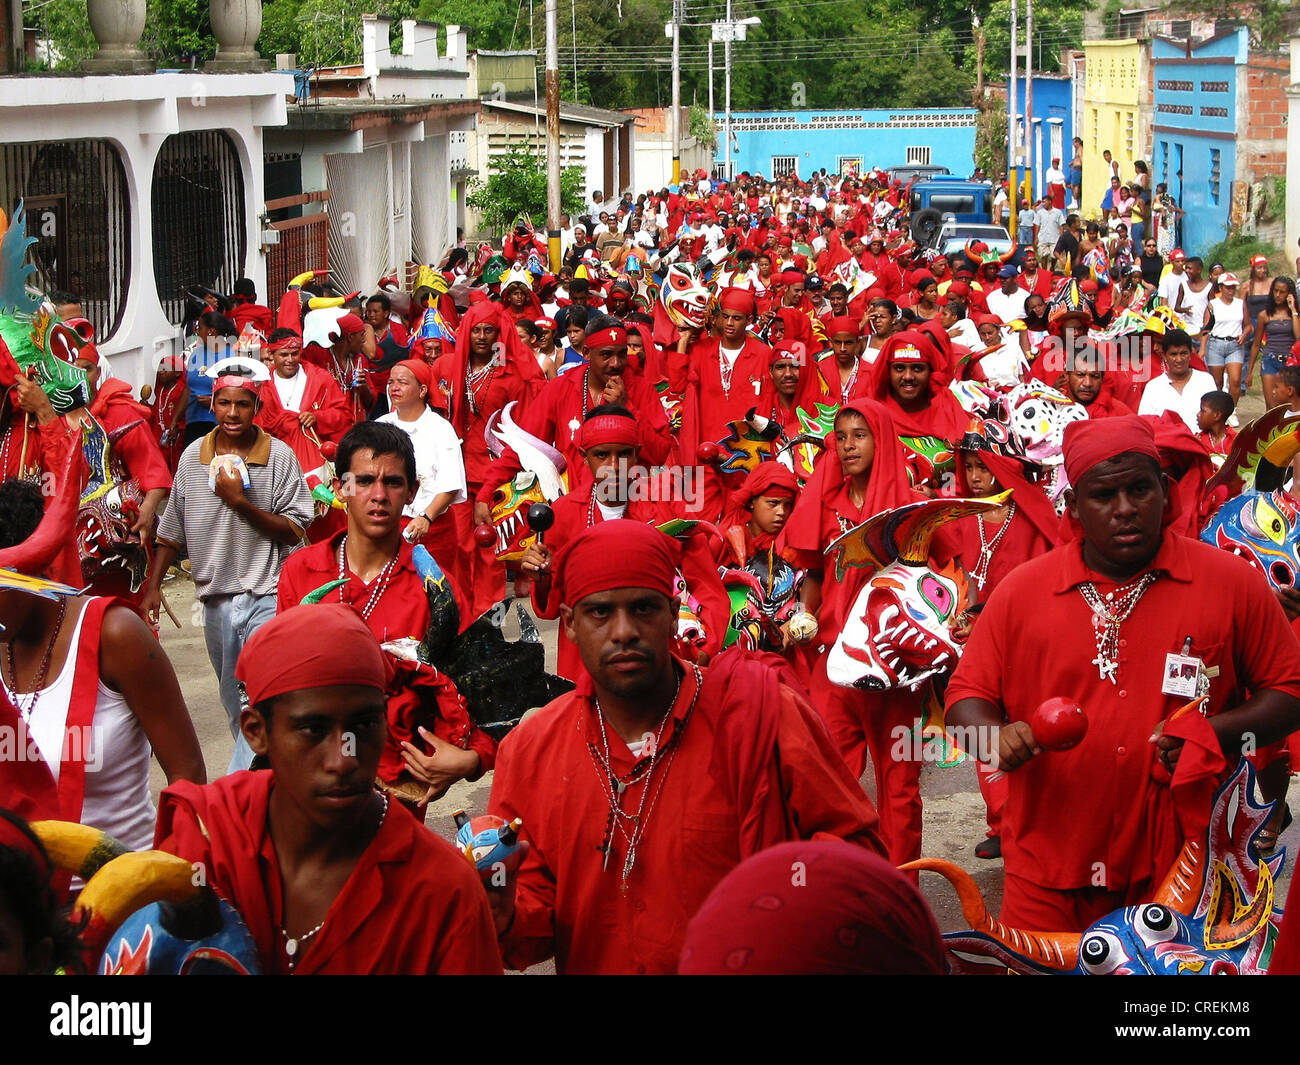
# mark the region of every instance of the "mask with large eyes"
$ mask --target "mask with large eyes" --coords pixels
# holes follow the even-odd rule
[[[1300,522],[1296,519],[1300,504],[1285,491],[1279,490],[1271,493],[1245,493],[1225,503],[1210,519],[1201,534],[1201,540],[1242,557],[1265,575],[1274,590],[1293,587],[1300,572]]]
[[[1035,382],[1017,385],[1007,396],[1011,411],[1010,432],[1016,443],[1016,450],[1038,462],[1059,462],[1065,427],[1073,421],[1085,420],[1088,416],[1086,408],[1072,401],[1061,392]]]
[[[1079,953],[1079,966],[1085,973],[1093,975],[1131,975],[1135,972],[1130,966],[1131,960],[1120,937],[1111,930],[1094,928],[1085,934],[1080,942]]]
[[[680,329],[698,329],[704,324],[709,299],[709,291],[698,276],[695,267],[682,263],[674,263],[668,267],[665,279],[660,290],[660,301],[671,322]]]

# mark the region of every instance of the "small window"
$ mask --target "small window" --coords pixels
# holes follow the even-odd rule
[[[797,173],[797,156],[773,156],[771,160],[771,172],[774,179]]]
[[[863,165],[863,157],[859,156],[839,156],[837,159],[837,172],[843,176],[861,173]],[[908,163],[914,162],[909,156]]]
[[[1190,38],[1192,25],[1191,20],[1173,20],[1170,24],[1170,36],[1176,40],[1184,41]]]
[[[1168,180],[1169,146],[1168,142],[1160,141],[1161,153],[1161,183],[1167,184]]]
[[[1218,205],[1220,201],[1221,175],[1221,149],[1210,149],[1209,190],[1212,204]]]
[[[931,165],[931,146],[908,146],[906,150],[905,163],[909,165]]]

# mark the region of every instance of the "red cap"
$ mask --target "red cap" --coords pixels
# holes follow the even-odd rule
[[[673,597],[676,571],[682,555],[678,543],[651,525],[624,519],[599,523],[580,534],[561,552],[555,567],[555,594],[561,603],[573,606],[589,595],[621,588],[645,588]],[[610,565],[611,559],[617,559],[619,565]]]
[[[1185,252],[1181,249],[1176,248],[1170,252],[1169,259],[1171,262],[1176,261],[1185,261],[1186,257]]]
[[[1072,422],[1066,427],[1063,438],[1063,456],[1069,482],[1076,486],[1084,475],[1098,464],[1127,453],[1145,454],[1159,462],[1160,458],[1152,426],[1136,414],[1117,417]]]
[[[860,336],[860,322],[851,316],[845,315],[831,317],[825,321],[825,328],[827,336],[833,336],[840,333],[850,333],[855,337]]]
[[[244,685],[251,705],[255,706],[278,695],[305,689],[352,685],[385,689],[389,673],[380,644],[355,608],[339,604],[297,605],[267,621],[244,646],[237,661],[236,676]],[[347,654],[338,653],[339,648],[347,648]]]
[[[755,302],[753,293],[749,289],[734,287],[729,287],[722,292],[720,299],[720,307],[724,310],[751,315],[755,313]]]
[[[356,334],[364,332],[364,323],[360,317],[353,313],[349,313],[340,317],[336,323],[343,336]]]

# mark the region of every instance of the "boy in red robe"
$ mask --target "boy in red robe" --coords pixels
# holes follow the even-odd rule
[[[384,740],[386,663],[377,641],[354,611],[336,604],[295,607],[267,622],[245,646],[237,669],[250,701],[239,721],[248,742],[270,770],[237,772],[205,787],[187,783],[170,786],[161,796],[155,847],[196,863],[212,888],[241,914],[256,944],[264,974],[493,974],[501,971],[487,900],[472,868],[454,848],[419,825],[407,811],[374,791],[372,785]]]
[[[875,812],[840,760],[810,707],[766,664],[728,651],[706,670],[677,659],[670,652],[676,618],[672,578],[679,561],[676,543],[642,523],[613,520],[582,533],[558,559],[555,576],[564,626],[580,650],[586,671],[577,688],[528,718],[504,740],[494,777],[490,811],[507,819],[523,818],[522,836],[530,845],[519,871],[501,891],[490,891],[507,963],[519,969],[554,955],[558,973],[672,973],[676,967],[688,923],[717,882],[746,857],[777,843],[798,838],[839,838],[879,851]]]

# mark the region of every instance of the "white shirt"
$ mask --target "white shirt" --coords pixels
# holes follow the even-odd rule
[[[1045,182],[1049,185],[1065,184],[1066,179],[1065,172],[1054,166],[1048,168],[1045,174]]]
[[[1039,209],[1035,214],[1036,222],[1039,228],[1038,241],[1040,245],[1050,244],[1054,246],[1059,239],[1065,220],[1065,216],[1058,208]]]
[[[286,379],[277,372],[272,372],[272,379],[282,404],[286,410],[300,412],[306,384],[307,376],[300,362],[295,377]]]
[[[987,294],[986,301],[990,313],[999,317],[1004,324],[1023,317],[1025,305],[1030,293],[1018,287],[1010,294],[1005,294],[1000,287]]]
[[[1206,310],[1209,304],[1212,284],[1206,283],[1204,288],[1199,292],[1194,291],[1189,284],[1183,284],[1184,298],[1184,310],[1178,313],[1187,321],[1187,331],[1190,336],[1198,336],[1204,326]]]
[[[1172,309],[1176,307],[1180,293],[1186,290],[1184,283],[1187,274],[1176,274],[1171,270],[1160,279],[1157,290],[1159,300]]]
[[[378,422],[396,425],[410,436],[415,453],[417,477],[419,484],[414,501],[403,509],[403,515],[412,518],[424,514],[436,496],[445,492],[452,493],[452,504],[464,502],[467,498],[465,474],[460,441],[451,423],[431,409],[427,409],[414,421],[402,421],[395,411],[380,417]]]
[[[1235,297],[1231,302],[1226,302],[1221,298],[1211,300],[1209,305],[1214,317],[1214,324],[1210,333],[1211,337],[1230,340],[1238,342],[1244,327],[1244,300]]]
[[[1138,410],[1138,415],[1159,415],[1168,410],[1174,410],[1194,434],[1200,432],[1197,421],[1201,400],[1207,393],[1218,390],[1213,378],[1208,372],[1192,369],[1190,378],[1185,384],[1181,393],[1176,390],[1165,372],[1145,384]]]

